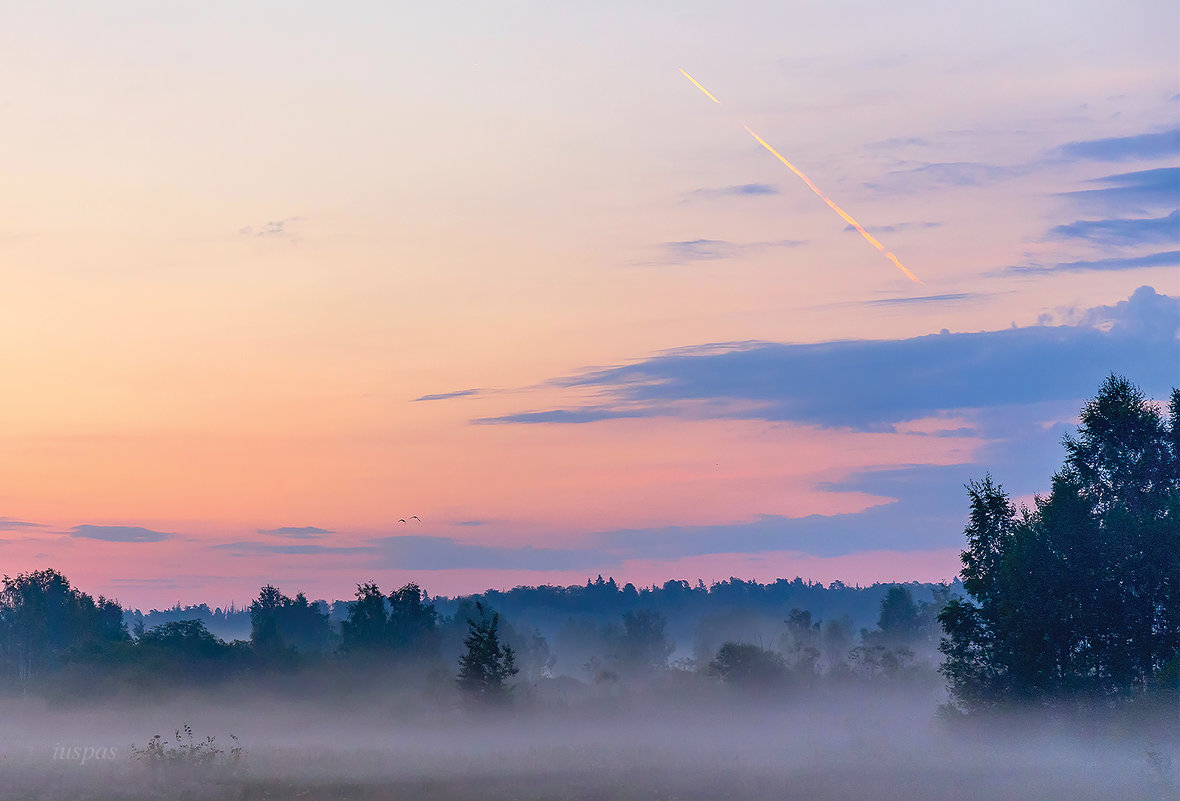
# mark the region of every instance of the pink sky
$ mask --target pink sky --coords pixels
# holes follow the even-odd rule
[[[1173,2],[1139,2],[1133,10],[1000,1],[982,9],[924,1],[890,8],[862,2],[790,11],[775,3],[656,3],[586,11],[525,2],[502,14],[470,4],[405,9],[256,3],[244,8],[18,3],[0,12],[0,146],[12,156],[0,170],[0,270],[6,297],[0,352],[0,573],[57,567],[82,588],[140,606],[249,599],[265,581],[325,598],[347,598],[359,580],[395,585],[413,578],[435,594],[614,575],[619,581],[795,577],[852,582],[949,579],[957,569],[964,481],[990,470],[1022,497],[1044,489],[1061,456],[1057,443],[1098,376],[1121,371],[1159,398],[1178,363],[1175,332],[1180,152],[1180,13]],[[913,285],[741,128],[748,123],[926,282]],[[1006,387],[999,364],[1025,370],[1038,359],[1079,379],[1026,392]],[[977,403],[951,359],[962,351],[983,362]],[[717,107],[680,76],[683,67],[724,102]],[[262,531],[319,528],[312,537]],[[843,351],[844,340],[886,343]],[[959,339],[923,341],[944,328]]]

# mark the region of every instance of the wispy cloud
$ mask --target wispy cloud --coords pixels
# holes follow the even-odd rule
[[[23,521],[5,517],[0,517],[0,530],[14,530],[28,528],[40,528],[44,525],[33,522]]]
[[[1180,156],[1180,127],[1168,131],[1067,143],[1056,148],[1054,155],[1068,159],[1079,159],[1111,162],[1143,159],[1144,160]]]
[[[1171,267],[1180,267],[1180,251],[1167,251],[1133,257],[1112,257],[1101,259],[1057,263],[1052,265],[1019,265],[1008,268],[1008,272],[1024,274],[1041,274],[1068,273],[1092,271],[1119,271],[1146,268]]]
[[[127,543],[146,543],[163,541],[175,537],[173,533],[155,531],[140,526],[108,526],[84,524],[70,528],[70,537],[90,539],[108,542]]]
[[[291,216],[280,219],[269,221],[259,226],[247,226],[240,229],[238,233],[245,236],[272,237],[283,237],[290,236],[297,224],[307,219],[301,216]]]
[[[335,532],[312,526],[293,527],[288,526],[270,529],[258,529],[257,533],[266,535],[282,537],[293,539],[313,539],[322,537]]]
[[[978,293],[969,292],[965,293],[952,293],[924,296],[887,298],[860,302],[861,305],[878,306],[917,305],[955,303],[987,296],[987,293]]]
[[[624,408],[601,406],[599,407],[585,407],[574,409],[560,409],[524,412],[496,417],[478,418],[472,421],[474,424],[489,425],[511,423],[533,423],[581,424],[616,419],[651,417],[667,413],[668,409],[646,407]]]
[[[780,191],[775,185],[761,183],[746,184],[697,189],[690,192],[685,196],[685,201],[713,200],[736,197],[751,197],[779,195]]]
[[[881,225],[867,226],[871,231],[879,233],[893,233],[909,229],[926,229],[940,227],[942,223],[934,222],[906,222],[888,225]],[[853,226],[848,225],[843,229],[848,232],[859,233]]]
[[[927,140],[920,137],[895,137],[869,143],[865,145],[866,149],[875,150],[888,150],[892,151],[904,147],[923,147],[932,144]]]
[[[1161,207],[1174,209],[1180,201],[1180,167],[1161,167],[1152,169],[1112,175],[1092,180],[1087,183],[1104,185],[1100,188],[1080,190],[1063,193],[1063,197],[1069,198],[1086,207],[1121,212],[1140,212]]]
[[[484,390],[477,388],[471,388],[457,391],[425,395],[415,398],[412,402],[431,401],[444,400],[453,398],[474,396],[483,393]]]
[[[379,538],[373,542],[378,556],[373,566],[381,568],[428,571],[473,568],[547,571],[552,570],[593,569],[613,567],[621,563],[618,558],[598,548],[584,549],[538,548],[530,546],[511,547],[471,544],[441,537],[404,536]]]
[[[301,544],[279,544],[266,542],[248,541],[233,542],[210,545],[210,549],[228,551],[231,555],[238,556],[275,554],[290,555],[311,555],[363,553],[371,549],[364,546],[329,546],[311,543]]]
[[[931,162],[889,172],[885,181],[878,183],[865,183],[866,187],[879,190],[894,191],[914,191],[939,186],[974,187],[993,183],[1031,172],[1031,165],[1002,166],[976,162]]]
[[[1171,243],[1180,241],[1180,208],[1162,217],[1117,219],[1080,220],[1067,224],[1055,226],[1049,232],[1051,237],[1080,239],[1111,246],[1120,246],[1166,242]]]
[[[661,251],[661,257],[641,264],[660,265],[670,265],[683,264],[700,261],[709,261],[735,258],[770,248],[795,247],[806,243],[802,240],[784,240],[740,243],[723,240],[704,239],[660,243],[658,247]]]

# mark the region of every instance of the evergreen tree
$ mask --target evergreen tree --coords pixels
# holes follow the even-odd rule
[[[483,704],[495,704],[507,702],[512,688],[506,684],[507,680],[518,673],[513,648],[500,645],[498,633],[499,615],[494,613],[489,617],[482,603],[476,602],[476,609],[480,616],[478,621],[468,619],[469,632],[465,640],[466,653],[459,658],[458,686],[472,701]]]

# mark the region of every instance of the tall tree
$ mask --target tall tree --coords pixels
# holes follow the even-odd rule
[[[1180,462],[1176,433],[1180,411],[1180,394],[1173,390],[1170,422],[1127,379],[1111,375],[1081,411],[1078,435],[1065,437],[1066,462],[1053,479],[1050,495],[1036,498],[1035,509],[1017,512],[1005,492],[989,478],[967,486],[972,508],[962,558],[964,587],[973,600],[953,599],[938,616],[946,635],[940,647],[946,658],[942,669],[955,700],[969,711],[1021,699],[1051,704],[1078,698],[1113,699],[1141,692],[1180,654]]]

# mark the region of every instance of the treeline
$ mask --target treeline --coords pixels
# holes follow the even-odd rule
[[[249,620],[249,638],[227,641],[214,635],[200,617],[171,619],[147,627],[142,616],[125,614],[116,602],[75,589],[64,575],[48,569],[4,578],[0,599],[0,683],[10,691],[100,684],[135,687],[139,691],[215,684],[236,678],[322,673],[379,667],[401,674],[451,675],[459,689],[473,696],[507,699],[513,681],[535,684],[565,674],[596,685],[641,682],[670,670],[699,673],[731,685],[767,688],[776,683],[810,682],[822,676],[870,679],[924,671],[932,676],[938,636],[936,616],[951,594],[945,585],[919,585],[933,600],[916,600],[908,585],[824,586],[799,579],[765,585],[734,579],[707,587],[674,581],[641,590],[600,577],[580,587],[525,587],[456,599],[432,599],[414,582],[385,594],[375,582],[360,583],[353,601],[331,605],[267,585],[244,611]],[[820,599],[819,608],[840,608],[874,598],[875,628],[857,630],[848,614],[823,621],[805,608],[785,606],[789,600]],[[564,616],[556,638],[570,643],[563,670],[546,634],[522,621]],[[694,637],[678,650],[665,611],[683,624],[695,619]],[[516,609],[519,619],[501,615],[499,608]],[[335,608],[343,611],[343,619],[332,620]]]
[[[711,583],[670,580],[658,585],[639,587],[599,575],[582,585],[558,586],[520,586],[504,591],[490,589],[482,593],[451,598],[437,595],[427,598],[443,616],[455,616],[461,604],[483,603],[524,627],[541,631],[549,640],[581,641],[587,621],[593,628],[637,609],[653,609],[666,617],[669,632],[683,648],[694,642],[702,620],[727,618],[727,625],[746,629],[740,636],[767,636],[769,629],[781,624],[786,609],[801,608],[824,620],[849,618],[855,630],[874,625],[880,602],[891,584],[874,584],[868,587],[852,586],[836,581],[826,584],[798,578],[762,583],[735,578]],[[204,603],[183,606],[178,603],[166,609],[124,610],[126,622],[132,630],[183,620],[200,620],[215,635],[227,641],[250,638],[251,624],[249,605],[212,607]],[[335,628],[347,618],[352,600],[309,601],[327,615]],[[938,585],[916,582],[903,583],[918,600],[931,600]],[[562,658],[559,664],[564,672],[569,672],[572,661]],[[952,595],[962,594],[961,582],[951,583]]]

